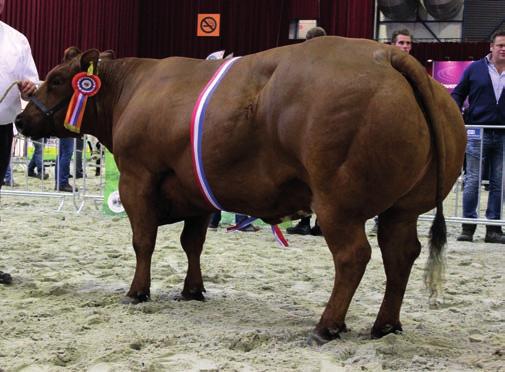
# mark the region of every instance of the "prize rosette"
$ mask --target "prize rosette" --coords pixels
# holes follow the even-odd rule
[[[74,90],[88,97],[93,96],[98,92],[101,86],[101,82],[100,78],[96,75],[89,75],[85,72],[82,72],[75,75],[72,80],[72,86]]]

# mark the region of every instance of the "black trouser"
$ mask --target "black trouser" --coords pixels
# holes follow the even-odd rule
[[[75,167],[74,176],[81,175],[83,174],[83,154],[84,142],[82,137],[76,139],[76,162]]]
[[[303,226],[308,226],[310,227],[311,216],[309,215],[310,216],[302,217],[300,220],[298,224],[298,225]]]
[[[0,125],[0,189],[5,177],[6,171],[10,162],[11,152],[13,137],[13,127],[12,123],[4,125]]]

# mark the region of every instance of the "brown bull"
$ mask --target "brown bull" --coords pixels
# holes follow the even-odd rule
[[[211,190],[224,209],[259,217],[270,223],[277,223],[284,217],[314,211],[333,257],[335,268],[334,289],[311,339],[321,343],[337,337],[345,328],[346,312],[370,258],[371,250],[365,232],[365,220],[379,214],[378,238],[387,277],[385,297],[372,330],[374,337],[401,330],[400,309],[412,265],[420,251],[416,223],[419,215],[435,207],[437,211],[431,233],[429,276],[436,276],[446,235],[441,203],[460,173],[466,140],[462,118],[458,109],[444,88],[430,78],[414,58],[394,48],[370,41],[325,36],[302,44],[273,49],[244,57],[235,62],[216,89],[207,109],[202,140],[203,167]],[[158,226],[184,220],[181,243],[188,257],[188,269],[182,293],[185,298],[202,300],[204,290],[200,266],[200,258],[210,216],[215,210],[204,197],[195,178],[190,139],[190,120],[199,94],[223,62],[173,57],[161,60],[129,58],[121,59],[100,58],[97,49],[82,53],[70,48],[65,55],[64,62],[53,69],[35,95],[38,106],[31,102],[15,122],[22,134],[33,137],[73,135],[63,127],[66,105],[73,93],[70,81],[76,73],[87,70],[91,61],[96,65],[103,85],[97,95],[89,98],[81,131],[95,136],[112,151],[120,171],[120,195],[133,229],[133,245],[137,260],[135,274],[127,296],[134,302],[148,300],[150,293],[150,268]]]

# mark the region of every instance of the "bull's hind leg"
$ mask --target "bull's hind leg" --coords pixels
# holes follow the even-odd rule
[[[188,258],[188,268],[183,290],[181,294],[183,299],[204,301],[203,291],[205,293],[201,271],[200,258],[207,231],[210,216],[205,216],[203,217],[194,217],[185,220],[184,228],[180,238],[181,244]]]
[[[361,279],[371,255],[371,248],[367,240],[364,227],[364,221],[354,223],[338,221],[318,212],[318,221],[333,257],[335,269],[334,286],[331,296],[318,324],[308,341],[321,344],[339,337],[340,332],[346,331],[345,318],[350,302]]]
[[[382,304],[376,320],[371,332],[373,338],[379,338],[387,334],[403,330],[400,320],[400,310],[412,266],[415,260],[419,255],[421,247],[417,237],[417,217],[410,217],[406,219],[399,219],[399,215],[395,215],[391,212],[387,212],[379,217],[379,222],[378,239],[383,259],[386,276],[386,290]]]

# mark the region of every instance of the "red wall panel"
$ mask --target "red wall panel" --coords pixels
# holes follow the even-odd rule
[[[35,59],[42,79],[50,68],[60,62],[64,48],[74,45],[82,49],[94,48],[115,50],[117,56],[139,56],[160,58],[175,55],[203,58],[211,52],[222,49],[239,56],[296,42],[288,39],[289,20],[296,18],[319,18],[319,23],[331,35],[371,38],[373,34],[374,0],[351,0],[347,1],[323,0],[141,0],[6,0],[4,11],[0,18],[26,35],[30,41]],[[488,48],[487,44],[431,43],[414,45],[413,54],[424,63],[428,59],[466,59],[470,56],[480,58]],[[221,13],[221,37],[196,37],[197,13]]]
[[[64,49],[70,46],[76,46],[82,49],[94,48],[115,50],[118,56],[129,56],[137,54],[139,0],[6,0],[2,20],[26,35],[30,42],[32,50],[41,78],[45,76],[49,69],[60,62]]]

